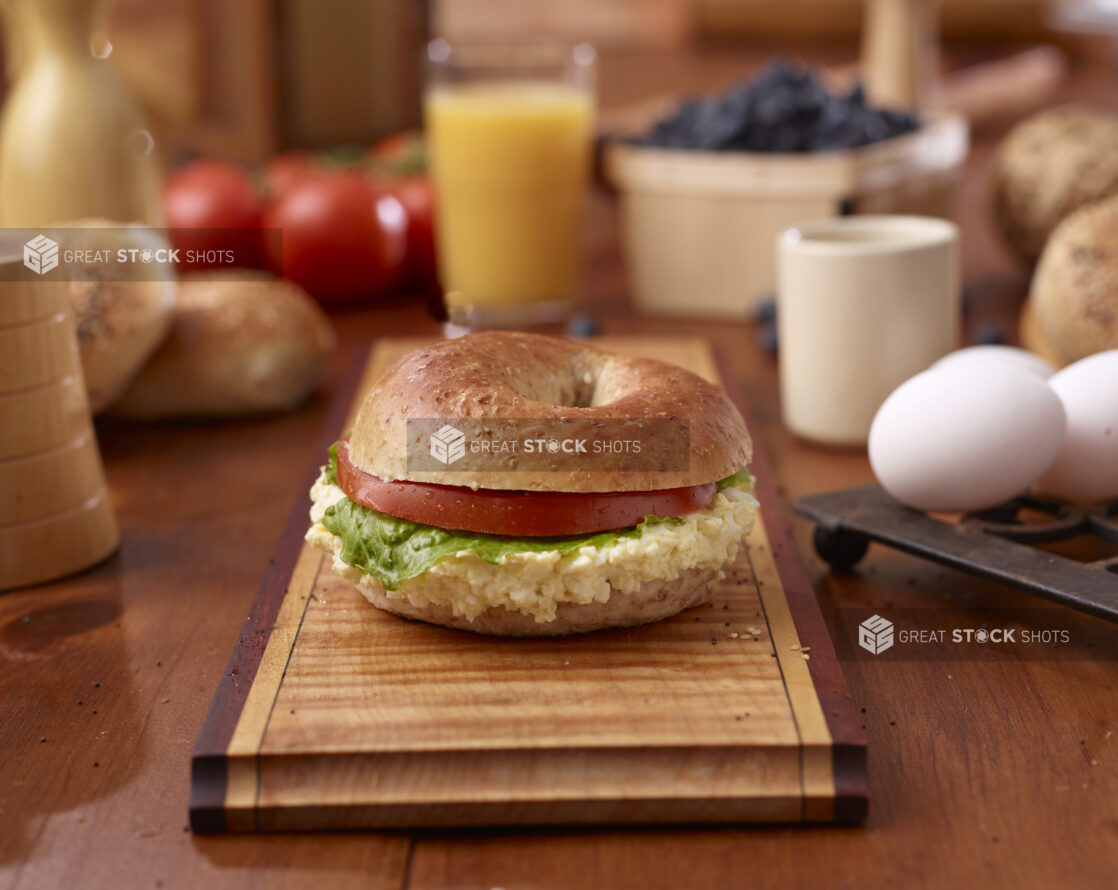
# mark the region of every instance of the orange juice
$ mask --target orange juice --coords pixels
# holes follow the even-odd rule
[[[426,127],[436,193],[437,233],[440,273],[449,310],[462,307],[504,309],[523,304],[569,303],[578,291],[580,272],[580,226],[589,168],[594,102],[589,90],[572,85],[539,81],[479,81],[435,88],[426,97]]]

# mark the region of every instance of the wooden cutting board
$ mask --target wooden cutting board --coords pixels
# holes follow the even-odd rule
[[[853,822],[866,813],[865,739],[762,454],[752,464],[763,511],[747,544],[710,604],[650,626],[562,639],[523,640],[488,638],[402,619],[375,609],[330,569],[330,559],[303,542],[310,500],[296,504],[212,705],[193,757],[191,824],[200,832],[552,823],[757,822]],[[348,428],[365,392],[391,362],[423,341],[379,340],[351,391],[340,396],[306,479],[307,489],[331,442]],[[605,348],[672,361],[716,381],[719,371],[705,340],[659,338],[599,338]]]

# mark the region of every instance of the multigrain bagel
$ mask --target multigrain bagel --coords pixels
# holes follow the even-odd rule
[[[450,605],[438,604],[415,605],[406,598],[388,595],[381,586],[362,577],[356,582],[359,590],[370,603],[383,610],[404,617],[475,633],[499,636],[561,636],[613,628],[630,627],[655,622],[708,602],[713,596],[722,573],[714,569],[690,569],[671,579],[645,581],[631,593],[610,596],[605,602],[574,603],[564,602],[556,605],[554,618],[541,624],[531,615],[509,610],[503,606],[490,606],[472,619],[455,613]]]
[[[992,168],[992,202],[994,219],[1007,245],[1022,259],[1031,264],[1038,260],[1048,240],[1060,222],[1076,210],[1093,202],[1118,194],[1118,118],[1084,106],[1068,105],[1042,111],[1019,124],[1006,136],[996,154]]]
[[[1114,236],[1118,228],[1118,196],[1077,209],[1060,223],[1046,245],[1032,280],[1027,315],[1022,322],[1026,346],[1043,352],[1058,365],[1066,365],[1092,354],[1118,347],[1118,251],[1114,246]]]
[[[383,480],[448,483],[447,475],[440,471],[409,471],[408,464],[409,418],[454,420],[475,418],[518,421],[521,436],[553,436],[557,421],[595,422],[679,419],[687,422],[651,444],[666,456],[686,451],[685,469],[659,471],[646,453],[642,468],[633,470],[571,470],[561,456],[530,473],[519,467],[519,454],[492,454],[491,468],[454,483],[476,489],[576,492],[645,491],[701,485],[729,476],[751,460],[751,440],[740,413],[719,387],[682,368],[656,361],[612,354],[586,344],[532,334],[493,332],[468,335],[415,351],[392,366],[362,404],[349,439],[349,456],[356,467]]]
[[[390,369],[363,403],[348,442],[341,442],[312,488],[311,526],[305,539],[332,557],[332,567],[376,607],[401,616],[485,634],[554,636],[657,621],[708,601],[753,525],[758,506],[746,468],[752,448],[742,417],[718,387],[682,369],[657,362],[614,355],[588,345],[529,334],[484,333],[414,351]],[[655,460],[636,472],[626,462],[610,471],[571,471],[571,463],[541,453],[544,462],[507,462],[494,471],[483,459],[450,481],[441,473],[408,472],[409,420],[452,422],[484,440],[485,430],[515,420],[518,434],[550,436],[557,425],[588,419],[591,426],[620,419],[643,426],[645,440],[676,439],[650,448],[656,460],[683,446],[687,470],[657,472]],[[683,436],[673,424],[659,424],[665,418],[687,421]],[[436,450],[435,436],[411,442]]]
[[[193,274],[181,280],[170,334],[109,410],[115,416],[147,421],[194,417],[224,417],[290,410],[304,401],[325,376],[336,337],[329,320],[319,306],[296,284],[264,273],[241,270],[236,281],[219,272]]]

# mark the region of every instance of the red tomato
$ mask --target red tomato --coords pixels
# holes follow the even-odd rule
[[[398,199],[407,212],[408,219],[407,234],[407,254],[405,272],[405,281],[410,286],[421,289],[431,286],[437,282],[437,267],[433,226],[433,191],[430,181],[425,174],[416,174],[388,182],[388,191]]]
[[[290,187],[318,169],[314,156],[303,152],[288,152],[269,159],[264,168],[263,176],[268,195],[273,198],[283,194]]]
[[[400,280],[405,259],[407,216],[400,202],[391,196],[378,193],[365,175],[352,171],[318,171],[296,182],[269,204],[264,212],[265,244],[271,269],[305,288],[326,306],[350,305],[388,293]]]
[[[338,484],[352,500],[383,513],[440,528],[522,537],[545,537],[589,533],[627,528],[639,524],[648,513],[665,518],[683,515],[710,506],[716,491],[715,483],[660,491],[585,494],[579,493],[474,490],[463,487],[403,481],[387,482],[355,467],[349,459],[347,442],[338,445]]]
[[[258,231],[261,219],[262,202],[247,174],[237,166],[219,161],[196,161],[179,168],[168,177],[164,189],[164,200],[169,236],[173,247],[180,249],[180,264],[195,269],[217,266],[258,266],[261,260]]]

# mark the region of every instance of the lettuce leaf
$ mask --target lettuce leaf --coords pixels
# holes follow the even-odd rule
[[[328,462],[325,468],[325,473],[326,479],[330,484],[337,485],[337,469],[338,463],[337,452],[339,442],[335,441],[328,449]]]
[[[344,498],[327,509],[322,521],[326,529],[342,540],[341,560],[374,578],[388,590],[397,590],[403,581],[419,576],[441,561],[463,551],[471,551],[490,564],[498,564],[511,553],[539,553],[553,551],[565,555],[586,546],[603,547],[623,538],[639,538],[647,526],[667,522],[683,525],[683,520],[676,517],[664,518],[649,514],[636,526],[621,530],[569,536],[525,538],[443,529],[384,514]],[[336,444],[329,449],[330,458],[325,470],[327,480],[336,485],[337,461]],[[745,469],[718,483],[718,489],[752,480]]]
[[[716,484],[716,490],[720,492],[729,487],[738,487],[752,492],[753,482],[753,476],[747,467],[743,467],[732,475],[720,480]]]
[[[344,542],[340,557],[344,562],[375,578],[388,590],[397,590],[401,582],[421,575],[437,563],[462,551],[471,551],[487,562],[497,564],[510,553],[537,553],[555,551],[565,555],[585,546],[604,546],[622,538],[639,538],[646,526],[663,522],[683,523],[679,518],[664,519],[650,515],[635,527],[618,531],[575,536],[521,538],[442,529],[383,514],[345,498],[328,508],[323,519],[324,526]]]

